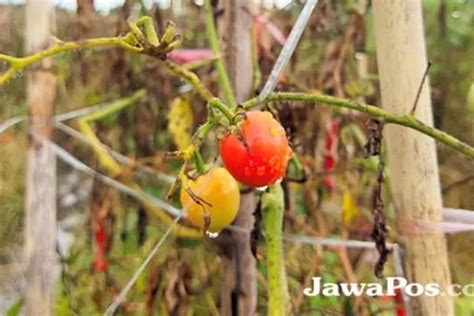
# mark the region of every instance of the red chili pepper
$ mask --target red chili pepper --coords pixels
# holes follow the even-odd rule
[[[333,176],[331,175],[327,175],[324,179],[323,183],[326,188],[331,192],[332,192],[335,186],[335,180]]]
[[[339,124],[338,120],[334,119],[330,121],[326,127],[326,134],[327,132],[325,144],[324,165],[324,171],[327,173],[331,172],[335,168],[336,162],[336,158],[337,146],[338,140]],[[327,175],[324,180],[324,184],[329,191],[333,191],[335,184],[335,178],[331,175]]]
[[[403,297],[400,289],[395,289],[395,295],[393,298],[394,302],[396,306],[396,315],[399,316],[405,316],[407,315],[403,300]]]
[[[405,316],[407,315],[406,310],[404,304],[403,297],[400,289],[395,289],[395,295],[384,295],[380,296],[380,299],[385,302],[393,301],[395,307],[395,311],[397,316]]]
[[[106,260],[105,252],[107,244],[107,237],[106,233],[105,226],[102,222],[95,231],[95,240],[97,247],[97,251],[96,255],[94,259],[94,267],[97,272],[103,272],[107,270],[108,264]]]

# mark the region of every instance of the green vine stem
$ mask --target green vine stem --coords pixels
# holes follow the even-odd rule
[[[209,102],[209,106],[218,110],[225,116],[230,123],[231,123],[235,115],[232,111],[228,109],[228,108],[220,99],[216,98],[212,98]]]
[[[289,299],[283,255],[282,240],[284,205],[284,194],[281,185],[277,184],[270,187],[262,196],[262,204],[263,226],[267,248],[267,252],[266,261],[267,265],[268,293],[268,307],[267,314],[272,316],[275,315],[287,315],[289,311],[287,310]]]
[[[412,114],[397,115],[387,112],[380,108],[375,106],[321,94],[313,94],[297,92],[279,92],[270,94],[266,100],[268,102],[291,101],[300,101],[327,104],[328,105],[346,108],[359,111],[368,114],[369,116],[382,119],[386,123],[391,123],[411,128],[431,137],[438,141],[472,159],[474,159],[474,148],[469,145],[442,131],[427,125],[416,119]],[[256,107],[260,104],[255,97],[243,103],[242,106],[248,110]]]
[[[195,90],[200,96],[204,100],[208,102],[214,97],[212,93],[206,88],[199,78],[195,73],[168,60],[163,61],[163,63],[172,73],[186,80],[193,86]]]
[[[131,31],[122,37],[108,37],[83,40],[72,42],[64,42],[57,40],[56,44],[38,53],[23,57],[16,57],[0,54],[0,61],[8,64],[10,68],[0,76],[0,87],[23,69],[46,58],[62,53],[97,47],[116,46],[121,47],[130,52],[147,55],[158,59],[174,74],[188,81],[205,101],[210,102],[214,97],[210,91],[205,87],[196,74],[168,60],[162,60],[171,47],[161,44],[153,47],[152,42],[156,44],[156,39],[151,29],[152,20],[148,17],[143,17],[135,23],[130,23]],[[469,145],[442,131],[427,125],[416,119],[412,114],[399,115],[391,114],[376,106],[365,104],[321,94],[313,94],[298,92],[278,92],[269,95],[265,102],[292,101],[301,101],[319,103],[356,110],[367,114],[372,117],[380,118],[386,123],[392,123],[411,128],[431,137],[470,158],[474,160],[474,148]],[[218,45],[212,13],[208,13],[207,18],[212,20],[210,39],[211,44],[218,53]],[[254,98],[242,103],[243,109],[250,109],[259,106],[258,100]],[[227,79],[221,80],[221,84],[225,84],[223,88],[226,92],[227,98],[232,95],[232,90],[224,87],[228,83],[227,73],[218,70],[221,76],[225,76]],[[227,105],[219,101],[218,105],[214,100],[216,107],[228,118],[230,113],[221,110]],[[147,34],[142,34],[137,25],[143,26]],[[211,9],[210,2],[206,1],[207,10]],[[173,48],[178,40],[170,44]],[[213,123],[205,126],[211,127]],[[228,104],[236,104],[232,101]],[[220,63],[224,65],[219,57]]]
[[[196,169],[199,174],[201,174],[205,172],[205,163],[202,156],[201,155],[199,151],[200,150],[195,150],[194,154],[194,158]]]
[[[224,65],[221,55],[216,28],[211,2],[210,0],[205,0],[205,15],[207,34],[208,39],[211,49],[215,55],[220,57],[215,59],[214,63],[218,74],[220,84],[223,91],[226,103],[232,107],[235,107],[237,103],[236,102],[231,84]]]
[[[72,42],[59,42],[45,50],[39,52],[25,57],[17,58],[2,54],[0,54],[0,61],[9,64],[10,69],[1,76],[0,77],[0,85],[5,83],[15,75],[15,74],[28,66],[38,62],[46,58],[57,55],[61,53],[86,49],[95,47],[114,46],[118,46],[133,52],[139,52],[139,50],[124,42],[123,38],[117,37],[108,37],[104,38],[97,38]]]
[[[254,77],[253,75],[253,82],[252,86],[254,91],[257,91],[260,87],[262,79],[262,75],[259,64],[257,36],[256,29],[255,25],[252,29],[252,65]]]
[[[173,33],[175,29],[173,22],[168,24],[163,37],[170,37],[170,44],[166,43],[160,42],[154,28],[153,21],[149,16],[143,16],[134,23],[129,23],[130,30],[125,36],[96,38],[76,41],[66,42],[56,39],[56,44],[44,50],[34,54],[23,57],[15,57],[3,54],[0,54],[0,61],[8,64],[10,68],[4,73],[0,75],[0,86],[4,84],[25,68],[46,58],[65,53],[99,47],[120,47],[133,53],[146,55],[157,59],[174,74],[188,81],[195,89],[198,94],[206,101],[210,101],[213,97],[212,93],[205,87],[195,73],[180,66],[166,59],[166,54],[180,42],[178,35]],[[143,33],[139,26],[143,27],[145,33]]]

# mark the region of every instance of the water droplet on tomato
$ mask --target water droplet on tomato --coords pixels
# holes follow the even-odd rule
[[[218,232],[214,232],[206,231],[206,234],[209,238],[214,239],[218,237],[219,235],[219,233]]]
[[[258,191],[263,192],[267,190],[268,186],[262,186],[260,187],[259,187],[254,188]]]

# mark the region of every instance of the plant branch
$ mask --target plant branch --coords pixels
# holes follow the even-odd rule
[[[123,37],[106,37],[102,38],[98,38],[69,42],[60,42],[46,49],[34,54],[27,56],[18,58],[5,55],[0,55],[0,61],[6,62],[11,68],[0,77],[0,85],[5,83],[14,76],[13,75],[25,68],[46,58],[54,56],[62,53],[86,49],[95,47],[118,46],[135,53],[140,53],[141,49],[130,45],[125,42]]]
[[[6,55],[0,53],[0,62],[7,63],[10,67],[7,71],[0,76],[0,86],[13,78],[15,74],[27,67],[44,59],[50,57],[63,53],[99,47],[120,47],[133,53],[146,55],[162,61],[164,66],[168,68],[171,72],[190,82],[201,97],[206,101],[210,101],[213,97],[212,93],[203,85],[199,78],[195,73],[180,66],[166,59],[167,53],[181,43],[181,37],[175,33],[175,28],[173,23],[168,23],[167,27],[160,41],[153,25],[153,21],[149,16],[144,16],[133,23],[129,23],[130,30],[125,36],[96,38],[78,41],[66,42],[56,40],[56,44],[44,50],[34,54],[19,58]]]
[[[205,163],[202,156],[201,155],[199,151],[200,150],[195,150],[194,155],[195,164],[197,172],[200,174],[204,173],[205,171]]]
[[[210,91],[206,88],[197,75],[193,72],[174,63],[166,59],[163,63],[171,72],[180,77],[186,80],[193,86],[196,91],[201,97],[203,99],[208,102],[214,97]]]
[[[398,115],[387,112],[380,108],[375,106],[321,94],[313,94],[298,92],[277,92],[269,95],[266,101],[270,102],[289,101],[300,101],[326,104],[332,106],[341,107],[350,109],[365,113],[372,117],[382,119],[384,123],[390,123],[400,125],[411,128],[429,136],[464,155],[474,160],[474,148],[471,146],[442,131],[432,127],[418,120],[413,116],[409,114],[403,115]],[[244,109],[251,109],[260,105],[256,97],[243,103]]]
[[[232,111],[219,99],[218,98],[214,98],[209,101],[209,106],[218,110],[227,118],[229,122],[232,122],[234,115]]]
[[[231,84],[223,62],[220,50],[214,17],[211,2],[210,0],[205,0],[205,15],[207,35],[208,39],[211,49],[215,55],[220,57],[215,59],[214,63],[218,74],[219,79],[219,83],[223,91],[226,103],[232,107],[235,107],[237,103],[236,102]]]

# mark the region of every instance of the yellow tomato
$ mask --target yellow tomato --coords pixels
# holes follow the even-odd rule
[[[237,182],[226,169],[219,167],[213,167],[206,173],[201,175],[195,180],[190,179],[183,184],[180,194],[180,200],[186,216],[189,221],[204,230],[205,226],[205,214],[208,213],[210,222],[207,231],[211,233],[218,233],[232,222],[235,218],[239,209],[240,197],[239,187]]]

